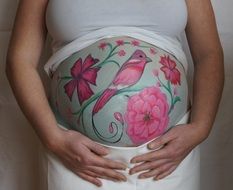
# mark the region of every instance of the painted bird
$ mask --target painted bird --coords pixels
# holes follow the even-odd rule
[[[146,63],[153,61],[148,57],[146,55],[143,51],[138,49],[139,50],[135,50],[133,54],[129,57],[127,61],[123,64],[114,77],[114,78],[107,88],[98,99],[95,104],[92,113],[92,115],[96,114],[119,90],[129,87],[137,83],[141,77],[143,73]]]

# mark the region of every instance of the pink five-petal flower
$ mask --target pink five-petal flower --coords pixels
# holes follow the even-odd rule
[[[103,43],[100,43],[98,47],[100,47],[98,48],[104,50],[107,45],[107,43],[105,42],[101,42]]]
[[[160,135],[164,132],[168,125],[169,119],[168,110],[169,112],[169,107],[166,95],[157,87],[153,86],[151,87],[147,87],[138,93],[130,97],[127,104],[127,108],[124,117],[127,124],[127,135],[131,138],[132,142],[138,145],[146,142]]]
[[[116,44],[119,45],[117,46],[124,45],[124,41],[122,40],[116,40]]]
[[[123,56],[127,53],[123,50],[120,50],[118,53],[119,56]]]
[[[159,73],[160,72],[156,69],[152,69],[154,70],[152,71],[154,76],[157,77],[158,77]]]
[[[150,48],[150,53],[154,55],[156,54],[156,50],[154,48]]]
[[[174,60],[170,59],[169,54],[168,56],[164,55],[166,56],[161,56],[160,62],[163,66],[162,65],[161,69],[164,73],[165,74],[165,78],[171,82],[172,84],[176,85],[178,83],[180,86],[180,73],[178,69],[176,67],[176,62]]]
[[[131,44],[135,46],[139,46],[140,42],[136,40],[132,40],[131,43]]]
[[[89,97],[93,95],[93,92],[91,88],[90,87],[89,83],[95,85],[96,85],[96,81],[97,73],[100,68],[98,67],[92,68],[90,67],[99,61],[98,59],[94,59],[90,54],[85,58],[83,65],[82,63],[82,59],[80,58],[78,59],[72,67],[71,70],[71,74],[73,79],[66,83],[64,87],[65,91],[65,92],[68,96],[70,100],[71,101],[72,101],[72,97],[75,89],[76,87],[78,98],[81,105],[85,100],[89,99]]]

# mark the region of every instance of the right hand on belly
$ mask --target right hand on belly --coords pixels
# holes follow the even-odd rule
[[[61,130],[56,138],[56,142],[53,142],[53,145],[48,148],[52,152],[57,155],[65,166],[77,175],[83,179],[88,181],[94,184],[94,185],[101,186],[102,182],[97,178],[101,178],[116,181],[126,181],[126,177],[121,173],[115,170],[126,169],[127,166],[123,163],[111,160],[102,156],[109,154],[108,153],[108,148],[100,145],[80,133],[73,130],[64,130],[59,128],[58,130]]]

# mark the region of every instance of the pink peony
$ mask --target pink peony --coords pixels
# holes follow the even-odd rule
[[[178,69],[176,67],[176,62],[174,60],[170,59],[169,55],[167,56],[163,56],[163,57],[161,56],[160,62],[163,66],[162,65],[161,69],[164,73],[165,74],[165,78],[171,82],[172,84],[176,85],[178,83],[180,86],[180,73]]]
[[[154,86],[152,87],[148,87],[144,88],[141,92],[130,97],[127,104],[127,110],[124,116],[125,120],[127,124],[127,134],[130,138],[135,144],[139,144],[144,143],[160,135],[164,132],[167,127],[169,120],[168,112],[169,108],[166,95],[162,92],[159,87]]]

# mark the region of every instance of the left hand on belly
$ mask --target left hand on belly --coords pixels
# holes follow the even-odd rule
[[[202,127],[199,127],[194,124],[182,124],[176,126],[172,128],[163,135],[149,143],[148,146],[149,149],[158,149],[138,156],[136,156],[131,159],[131,163],[135,163],[144,162],[135,166],[129,170],[129,174],[132,174],[146,170],[150,170],[141,173],[138,177],[141,178],[145,178],[152,177],[156,180],[161,179],[165,177],[174,171],[181,162],[191,151],[194,147],[202,142],[206,137]],[[157,148],[163,146],[161,149]],[[150,148],[150,145],[154,147]]]

